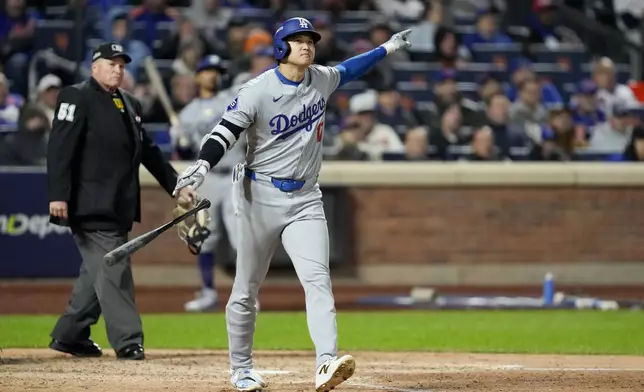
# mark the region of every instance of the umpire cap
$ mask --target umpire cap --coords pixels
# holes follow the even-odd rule
[[[92,58],[92,62],[93,62],[100,58],[109,59],[113,59],[118,57],[122,57],[126,64],[132,61],[131,57],[125,52],[122,45],[115,43],[103,43],[96,48],[93,53]]]

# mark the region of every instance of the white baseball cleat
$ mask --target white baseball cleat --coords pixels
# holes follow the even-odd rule
[[[208,310],[212,310],[216,309],[217,302],[218,298],[216,291],[213,289],[205,288],[196,294],[196,298],[186,303],[184,306],[185,311],[192,312],[200,312]]]
[[[247,392],[250,391],[260,391],[267,387],[267,384],[258,373],[251,369],[239,369],[232,372],[231,375],[231,382],[234,387],[239,391]]]
[[[355,360],[351,355],[345,355],[339,358],[332,357],[319,366],[316,371],[316,392],[328,392],[332,390],[337,386],[351,377],[354,373],[356,365]]]

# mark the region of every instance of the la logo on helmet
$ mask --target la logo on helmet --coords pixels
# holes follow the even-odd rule
[[[307,20],[303,18],[298,18],[299,22],[299,26],[302,28],[309,28],[309,25]]]

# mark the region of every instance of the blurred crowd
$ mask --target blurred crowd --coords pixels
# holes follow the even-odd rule
[[[330,66],[383,44],[393,33],[411,26],[411,51],[387,57],[360,80],[336,91],[328,104],[324,142],[326,159],[347,160],[460,160],[483,161],[514,160],[639,160],[642,109],[632,88],[619,78],[619,62],[586,48],[576,31],[566,26],[552,0],[521,0],[531,4],[528,20],[506,20],[510,0],[143,0],[80,0],[28,2],[24,0],[4,0],[0,16],[1,68],[0,81],[0,165],[40,165],[45,162],[47,138],[59,89],[89,76],[92,49],[101,41],[120,42],[132,58],[122,88],[133,93],[142,103],[144,124],[172,159],[192,159],[199,146],[181,143],[182,125],[169,127],[170,120],[144,70],[143,59],[152,55],[161,71],[178,117],[187,106],[209,95],[221,96],[220,104],[202,111],[213,126],[240,85],[277,64],[272,57],[272,33],[279,22],[294,15],[308,17],[323,37],[316,49],[316,63]],[[563,72],[563,82],[541,71],[545,63],[535,56],[536,50],[562,54],[580,48],[589,72]],[[53,50],[40,49],[38,29],[48,20],[83,22],[73,33],[82,35],[80,42],[55,30],[49,37],[55,44]],[[621,12],[615,24],[620,29],[639,26],[644,5],[627,6],[628,0],[601,0]],[[68,52],[75,42],[82,59],[75,63]],[[585,1],[571,0],[570,5],[583,8]],[[208,68],[208,81],[199,73]]]

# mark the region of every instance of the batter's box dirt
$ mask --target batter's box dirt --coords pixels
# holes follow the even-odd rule
[[[546,391],[568,392],[585,391],[644,391],[644,357],[610,356],[552,356],[409,353],[352,352],[356,359],[357,365],[355,376],[336,390],[341,391],[363,392],[374,391],[411,392],[468,391],[476,392],[505,391],[541,392]],[[148,360],[140,362],[117,361],[111,351],[99,359],[79,359],[43,349],[8,349],[0,352],[0,392],[47,391],[67,392],[86,391],[123,392],[192,391],[196,392],[233,391],[228,380],[228,355],[224,351],[148,350]],[[270,384],[266,391],[284,392],[313,391],[314,365],[313,354],[309,352],[261,351],[255,354],[256,365]]]

